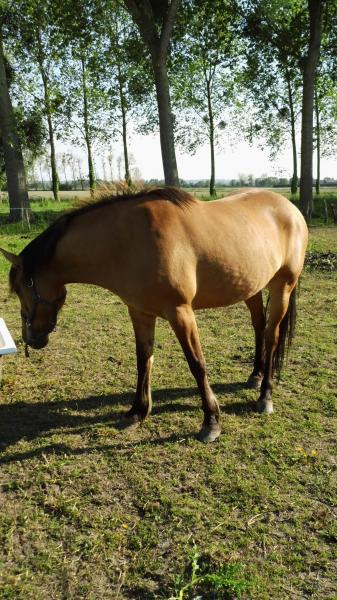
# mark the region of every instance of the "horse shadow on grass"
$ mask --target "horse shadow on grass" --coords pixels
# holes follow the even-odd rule
[[[40,437],[51,437],[59,432],[63,436],[88,432],[94,425],[103,425],[119,429],[124,416],[132,403],[134,392],[126,392],[104,395],[91,396],[69,400],[61,400],[31,403],[21,402],[0,405],[0,453],[21,440],[30,441]],[[200,410],[201,406],[198,389],[194,387],[153,390],[153,418],[160,414],[177,413],[182,413]],[[6,463],[48,453],[61,453],[80,454],[89,452],[90,448],[73,449],[62,443],[39,448],[25,453],[0,456],[0,463]],[[133,442],[127,434],[123,438],[121,430],[121,444],[114,444],[113,449],[125,449],[126,444],[155,444],[161,445],[177,441],[182,438],[194,438],[194,434],[184,432],[180,435],[172,435],[168,437],[150,440]],[[255,410],[255,403],[236,400],[221,405],[221,414],[232,414],[240,415]],[[242,382],[230,384],[216,384],[212,387],[219,397],[222,395],[237,396],[244,387]],[[99,446],[103,451],[105,446]]]

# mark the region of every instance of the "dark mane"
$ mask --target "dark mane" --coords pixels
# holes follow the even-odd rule
[[[103,199],[96,202],[90,202],[79,208],[68,212],[57,219],[50,226],[34,239],[24,248],[20,254],[23,262],[23,276],[26,281],[32,278],[36,269],[47,264],[52,259],[57,244],[66,232],[70,224],[79,216],[108,205],[140,198],[155,200],[166,200],[182,208],[187,206],[195,201],[193,197],[185,191],[172,187],[163,187],[144,190],[135,194],[117,195],[105,195]],[[9,276],[10,286],[13,291],[15,279],[16,269],[12,268]]]

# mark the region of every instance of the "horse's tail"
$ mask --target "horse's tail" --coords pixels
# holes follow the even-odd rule
[[[291,292],[287,311],[280,324],[279,337],[278,343],[274,355],[274,370],[279,380],[285,357],[289,350],[295,333],[296,319],[297,312],[296,307],[297,289],[298,283]]]

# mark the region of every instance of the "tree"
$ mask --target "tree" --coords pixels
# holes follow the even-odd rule
[[[111,124],[108,117],[107,108],[107,95],[97,83],[96,66],[100,58],[101,44],[101,33],[99,25],[105,19],[104,8],[104,3],[97,0],[86,1],[82,0],[66,0],[63,4],[58,6],[57,16],[59,30],[62,31],[64,52],[62,59],[62,70],[61,74],[64,84],[65,103],[64,118],[64,127],[67,135],[71,141],[84,143],[87,151],[88,173],[90,191],[92,195],[96,184],[95,170],[93,156],[93,145],[99,140],[106,142],[111,136]]]
[[[19,0],[16,6],[14,15],[16,22],[13,32],[13,40],[14,52],[17,59],[17,65],[21,72],[21,93],[24,89],[29,95],[33,95],[40,103],[43,114],[47,122],[50,148],[50,163],[52,179],[52,188],[55,201],[59,199],[59,179],[57,170],[55,144],[55,131],[54,120],[58,115],[62,106],[63,98],[59,86],[58,63],[60,56],[60,36],[55,23],[55,3],[48,0],[38,3],[33,0]]]
[[[14,80],[10,80],[8,76],[8,67],[7,70],[7,80],[11,99],[13,99],[13,110],[17,133],[22,151],[23,159],[26,173],[28,173],[31,165],[35,160],[44,155],[45,150],[46,132],[40,110],[35,110],[34,107],[30,108],[16,104],[15,106]],[[0,160],[4,166],[4,160],[3,149],[0,138]]]
[[[84,189],[84,180],[82,172],[82,162],[80,157],[77,157],[76,160],[76,162],[78,170],[79,178],[81,186],[82,192]]]
[[[78,176],[77,178],[76,169],[77,164],[76,163],[76,159],[73,154],[70,153],[68,156],[68,163],[71,170],[72,176],[72,180],[73,186],[72,184],[73,189],[77,189],[76,187]]]
[[[108,0],[105,5],[105,21],[100,24],[101,50],[96,53],[97,60],[94,69],[96,76],[96,84],[102,91],[108,104],[109,115],[114,125],[113,133],[121,137],[123,146],[124,166],[124,177],[127,184],[131,185],[131,175],[128,144],[129,130],[131,119],[137,121],[140,106],[148,93],[148,76],[145,65],[143,44],[139,38],[136,27],[127,11],[117,2],[113,2]]]
[[[110,180],[112,183],[113,179],[113,166],[112,168],[113,160],[113,154],[111,149],[110,149],[107,155],[107,160],[109,165],[110,175]]]
[[[321,45],[323,26],[323,16],[324,0],[308,0],[309,24],[309,37],[307,51],[303,59],[303,84],[302,107],[301,161],[300,205],[306,220],[310,220],[313,209],[313,192],[312,188],[313,178],[313,122],[314,100],[316,72],[319,59]]]
[[[69,160],[68,158],[68,154],[64,152],[63,152],[60,157],[62,166],[63,167],[64,181],[65,187],[67,190],[69,186],[67,176],[67,168]]]
[[[249,133],[251,137],[262,135],[265,143],[271,148],[273,153],[277,152],[287,135],[291,139],[293,171],[291,182],[291,190],[294,195],[297,191],[298,181],[296,128],[301,82],[301,71],[300,64],[303,42],[302,36],[304,16],[304,3],[292,0],[274,1],[259,0],[246,2],[244,0],[237,3],[242,16],[242,31],[246,40],[246,50],[245,65],[241,79],[249,99],[257,109],[253,114]]]
[[[150,54],[155,83],[158,108],[160,137],[165,182],[169,185],[178,185],[179,179],[175,152],[174,135],[174,125],[171,104],[167,64],[169,44],[178,7],[179,0],[123,0],[138,27],[142,38]]]
[[[16,221],[25,220],[29,223],[31,214],[26,182],[22,152],[12,105],[9,93],[5,65],[2,36],[0,29],[0,132],[3,149],[8,191],[10,209],[9,220],[14,222]]]
[[[296,195],[298,187],[297,134],[297,122],[300,111],[300,78],[295,69],[291,69],[289,65],[280,70],[272,48],[266,46],[255,55],[250,51],[240,78],[242,85],[239,95],[241,99],[240,121],[239,126],[246,134],[250,142],[257,141],[263,148],[266,144],[270,150],[271,158],[275,158],[282,147],[290,138],[292,150],[292,164],[291,193]],[[247,111],[247,104],[251,108]]]
[[[321,156],[332,156],[336,154],[337,140],[337,57],[337,2],[335,0],[328,3],[325,8],[324,20],[325,26],[323,30],[320,61],[316,72],[314,106],[314,143],[316,151],[317,174],[316,181],[316,194],[320,194],[320,164]]]
[[[301,165],[300,208],[308,221],[313,209],[313,194],[312,190],[313,176],[313,119],[315,82],[317,77],[321,45],[324,40],[324,36],[333,38],[332,32],[336,29],[336,0],[329,1],[323,0],[285,0],[280,1],[252,0],[237,0],[237,4],[241,10],[245,24],[245,29],[251,40],[258,40],[260,45],[259,51],[264,52],[267,46],[273,49],[281,71],[285,76],[286,85],[295,80],[288,75],[292,73],[300,73],[302,92],[301,113],[302,117],[301,138]],[[335,56],[336,52],[336,38],[333,43],[329,39],[330,53]],[[289,94],[289,109],[292,110],[292,102]],[[317,129],[317,119],[318,113],[316,111],[316,128],[319,133],[320,128]],[[323,47],[325,55],[328,49]]]
[[[228,110],[233,96],[234,76],[234,57],[238,55],[233,25],[234,18],[231,3],[217,0],[195,0],[186,6],[179,22],[181,33],[174,45],[172,85],[177,114],[181,115],[177,122],[177,137],[182,146],[193,152],[204,141],[209,142],[211,171],[209,188],[211,196],[215,195],[215,147],[220,141],[220,135],[227,126],[224,116]]]
[[[316,185],[316,194],[320,194],[320,165],[321,157],[335,156],[337,145],[337,100],[336,81],[331,78],[329,74],[320,73],[316,79],[315,90],[314,109],[315,113],[314,120],[314,144],[316,151],[316,162],[317,166]]]
[[[52,97],[51,86],[49,83],[48,74],[48,66],[46,63],[46,47],[43,42],[43,35],[39,28],[37,31],[37,57],[40,74],[43,82],[44,100],[44,108],[48,124],[50,151],[50,158],[52,181],[52,187],[54,198],[57,202],[59,199],[59,179],[57,169],[54,135],[53,119],[52,118],[55,109],[62,101],[60,94],[55,98]]]

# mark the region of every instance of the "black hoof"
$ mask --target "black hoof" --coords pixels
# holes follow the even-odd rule
[[[263,377],[262,375],[250,375],[250,377],[248,379],[246,384],[247,388],[254,389],[260,389]]]

